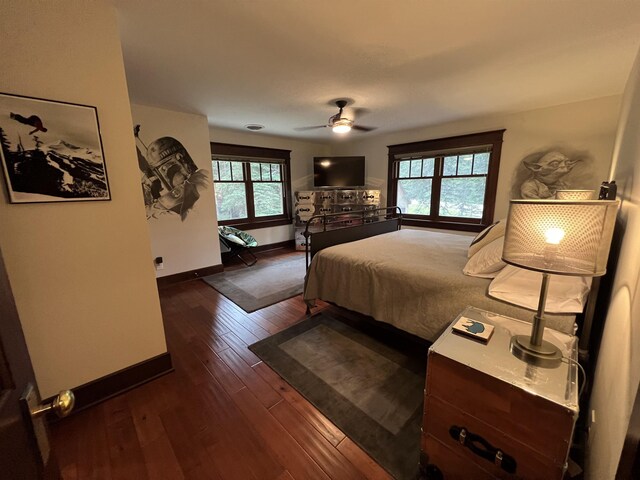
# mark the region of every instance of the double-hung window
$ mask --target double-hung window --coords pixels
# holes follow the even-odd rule
[[[494,209],[503,130],[390,146],[389,147],[389,173],[388,192],[389,204],[399,206],[403,213],[403,224],[417,226],[465,230],[480,230],[492,222]]]
[[[231,225],[243,229],[249,229],[288,224],[291,222],[290,205],[290,151],[283,150],[215,143],[211,143],[212,166],[218,221],[219,225]]]

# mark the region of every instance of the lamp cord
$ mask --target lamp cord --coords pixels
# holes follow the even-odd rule
[[[578,397],[580,399],[584,390],[584,389],[586,382],[586,373],[584,369],[581,364],[577,361],[571,358],[567,357],[561,357],[565,360],[567,360],[570,364],[571,362],[575,363],[582,373],[583,378],[583,382],[580,385]]]

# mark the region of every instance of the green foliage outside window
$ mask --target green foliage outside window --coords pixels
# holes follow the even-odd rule
[[[461,178],[442,178],[439,215],[447,217],[478,218],[482,218],[484,206],[484,197],[485,193],[486,177],[465,177]]]
[[[267,217],[285,214],[284,206],[282,164],[258,162],[220,161],[213,160],[213,167],[215,187],[216,207],[219,221],[248,219],[249,215],[247,204],[248,200],[253,203],[255,217]],[[253,199],[247,199],[248,185],[253,193]],[[248,169],[247,174],[251,181],[245,181],[245,165]]]
[[[436,215],[442,217],[453,217],[475,219],[481,219],[483,214],[486,186],[486,176],[488,172],[490,154],[486,152],[444,156],[436,158],[421,158],[399,161],[397,169],[397,194],[396,203],[405,214],[431,216],[435,213],[431,211],[433,182],[437,182],[440,186],[440,195]],[[441,166],[436,169],[437,164]]]
[[[215,183],[216,208],[219,221],[247,218],[246,192],[244,183]]]
[[[431,179],[402,179],[398,181],[397,204],[404,213],[419,215],[429,215],[431,208]]]
[[[282,185],[281,183],[269,182],[262,182],[253,184],[254,196],[255,217],[260,217],[276,215],[282,215],[284,212],[283,204]]]

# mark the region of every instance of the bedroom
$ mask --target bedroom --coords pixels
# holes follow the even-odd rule
[[[24,2],[10,2],[3,13],[3,51],[2,91],[97,106],[113,198],[111,202],[67,204],[10,205],[3,196],[0,240],[42,394],[45,398],[64,388],[81,385],[167,352],[150,258],[157,256],[147,240],[149,224],[143,218],[130,108],[116,15],[110,7],[69,2],[68,14],[50,5],[27,6]],[[293,190],[309,185],[310,159],[316,155],[366,155],[369,183],[386,181],[388,145],[506,127],[502,168],[506,175],[499,180],[496,220],[505,216],[511,171],[526,152],[558,140],[577,146],[588,144],[595,158],[620,158],[616,179],[632,177],[635,146],[621,141],[614,152],[616,132],[621,136],[626,124],[617,129],[622,95],[639,44],[626,45],[624,32],[635,32],[638,20],[619,12],[609,26],[614,43],[622,41],[627,57],[621,71],[580,70],[582,77],[612,79],[614,90],[588,93],[569,102],[571,88],[566,88],[562,97],[541,109],[522,84],[499,86],[520,91],[529,101],[511,113],[479,115],[465,120],[445,120],[431,126],[377,134],[370,140],[325,144],[323,139],[290,139],[261,135],[259,143],[253,133],[209,125],[187,98],[183,105],[165,105],[162,118],[156,109],[143,107],[137,112],[176,126],[178,139],[194,134],[198,150],[191,151],[192,156],[208,157],[209,140],[292,150]],[[600,367],[611,373],[623,364],[625,375],[604,374],[613,384],[605,384],[596,399],[601,408],[596,426],[604,428],[593,438],[604,478],[615,471],[638,381],[637,358],[629,332],[637,284],[637,259],[627,250],[622,273],[629,287],[621,290],[610,315],[617,328],[605,335],[610,356]],[[202,236],[201,228],[177,237],[155,235],[172,247],[163,273],[169,274],[217,264],[215,236]],[[320,123],[334,113],[329,100],[351,93],[337,80],[328,91],[309,95],[300,120],[290,124],[292,128]],[[289,240],[287,227],[275,227],[256,234],[262,245]],[[179,62],[167,72],[154,72],[163,89],[167,90],[185,66]],[[638,125],[632,101],[624,104],[629,113],[628,129]],[[598,183],[609,177],[607,161],[596,174]],[[144,50],[136,60],[141,70],[151,59]],[[380,126],[402,122],[401,116],[381,120]],[[268,117],[279,105],[265,105],[262,114]],[[191,28],[204,32],[208,24],[204,19]],[[251,118],[237,124],[264,122],[261,118]],[[165,52],[160,49],[150,53],[161,60]],[[374,119],[374,111],[361,120],[367,124]],[[446,67],[447,52],[441,52],[442,68]],[[599,56],[601,51],[585,48],[589,55]],[[612,26],[618,22],[625,26],[622,33]],[[591,64],[578,56],[577,66]],[[43,69],[34,74],[33,62]],[[592,48],[604,39],[593,38]],[[136,72],[126,70],[126,81]],[[56,18],[55,27],[44,19]],[[232,105],[223,115],[230,119]],[[142,98],[138,105],[153,105]],[[437,107],[428,113],[436,118]],[[508,22],[509,11],[502,11]],[[96,42],[85,42],[92,35]],[[371,97],[384,98],[382,92]],[[326,35],[333,36],[327,25]]]

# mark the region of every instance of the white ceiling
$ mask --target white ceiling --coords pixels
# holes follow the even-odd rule
[[[258,135],[270,134],[329,142],[336,136],[328,128],[297,132],[296,127],[324,124],[338,109],[330,103],[337,98],[351,98],[354,106],[369,110],[357,118],[358,124],[379,127],[371,133],[351,132],[358,138],[496,112],[520,111],[621,93],[640,43],[640,1],[604,0],[316,0],[112,0],[118,11],[125,65],[131,100],[135,103],[204,114],[213,126],[240,129],[253,122],[266,126]]]

